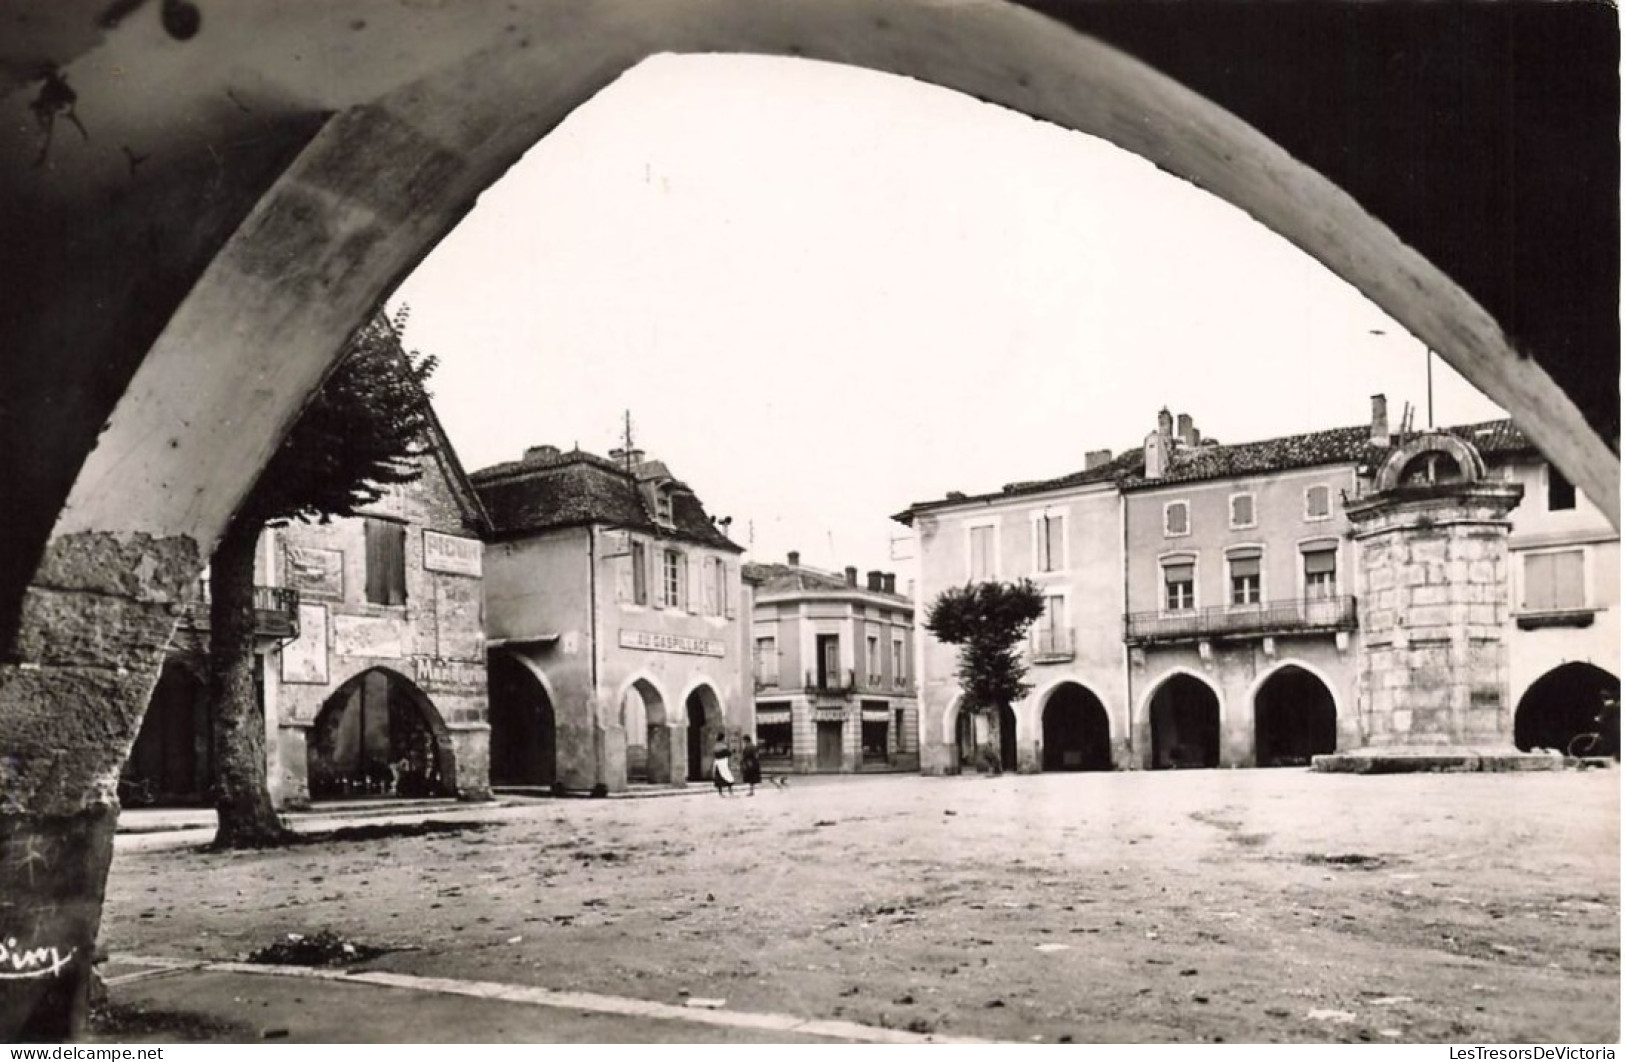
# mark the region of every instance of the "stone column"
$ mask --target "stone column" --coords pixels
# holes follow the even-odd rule
[[[82,532],[53,540],[24,598],[17,637],[0,669],[0,939],[7,949],[6,980],[0,980],[0,1041],[60,1040],[73,1034],[83,1017],[118,809],[115,785],[134,741],[187,588],[203,565],[193,539]]]
[[[1517,769],[1549,765],[1550,757],[1519,754],[1513,747],[1505,628],[1508,605],[1507,513],[1522,499],[1521,485],[1482,479],[1477,455],[1451,436],[1432,444],[1455,472],[1439,480],[1400,482],[1399,467],[1384,466],[1375,493],[1346,505],[1359,555],[1360,641],[1357,658],[1357,708],[1362,747],[1315,760],[1316,769],[1355,771]],[[1389,458],[1411,468],[1434,452],[1426,435]]]

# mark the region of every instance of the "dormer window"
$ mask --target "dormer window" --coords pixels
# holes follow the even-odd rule
[[[656,489],[656,522],[664,526],[674,526],[672,497],[669,488],[663,486]]]

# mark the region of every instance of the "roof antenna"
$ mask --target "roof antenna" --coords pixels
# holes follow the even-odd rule
[[[627,472],[633,472],[634,441],[630,411],[626,410],[623,414],[623,425],[622,456]]]

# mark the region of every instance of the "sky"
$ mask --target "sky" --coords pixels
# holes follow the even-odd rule
[[[713,516],[733,518],[731,535],[756,560],[781,560],[790,549],[816,567],[903,570],[907,530],[888,518],[912,503],[1080,470],[1087,450],[1138,447],[1162,408],[1191,415],[1204,436],[1231,443],[1367,422],[1372,394],[1385,393],[1394,423],[1408,401],[1425,427],[1428,355],[1422,344],[1326,268],[1231,206],[1107,143],[908,79],[802,60],[739,56],[657,57],[641,64],[577,111],[497,182],[389,301],[410,306],[406,345],[441,357],[430,391],[453,445],[469,470],[517,458],[542,442],[604,454],[619,444],[628,412],[635,443],[694,489]],[[1434,420],[1445,425],[1505,415],[1437,358],[1433,359]]]

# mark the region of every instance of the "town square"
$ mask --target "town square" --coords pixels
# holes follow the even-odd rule
[[[0,1041],[30,1044],[550,1043],[1607,1045],[1620,1041],[1619,14],[1612,5],[1531,0],[1158,4],[1117,0],[0,0],[0,519]]]

